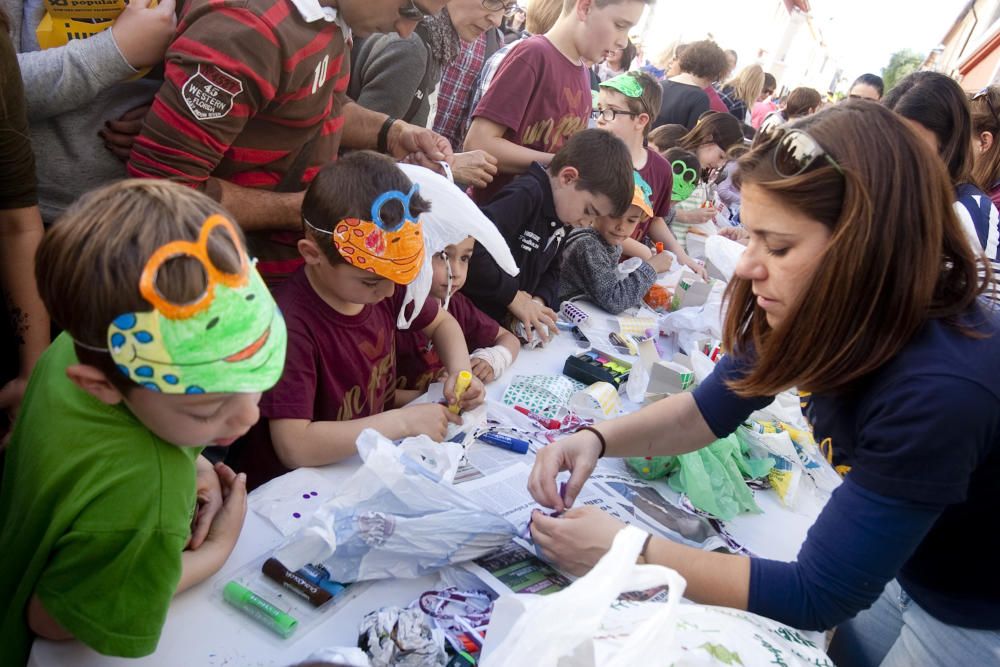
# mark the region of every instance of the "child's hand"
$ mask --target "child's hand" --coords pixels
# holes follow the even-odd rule
[[[228,471],[227,475],[235,474],[225,464],[217,463],[215,467],[209,465],[206,460],[203,465],[200,458],[196,480],[196,490],[197,496],[195,514],[192,524],[192,532],[187,548],[191,550],[196,550],[201,546],[208,534],[212,523],[216,515],[223,505],[222,489],[216,467],[221,466]]]
[[[707,271],[704,265],[689,256],[686,255],[680,259],[682,264],[693,271],[705,281],[710,280]]]
[[[447,407],[436,403],[429,403],[409,406],[400,409],[400,416],[404,421],[405,429],[409,436],[426,435],[436,442],[445,440],[449,423],[461,423],[460,417],[450,412]]]
[[[114,22],[111,29],[114,40],[122,56],[132,68],[139,69],[156,65],[162,61],[166,50],[174,36],[176,25],[175,0],[161,0],[156,7],[149,7],[151,0],[131,0]]]
[[[485,390],[481,380],[473,371],[473,376],[469,385],[463,394],[459,406],[460,410],[465,410],[472,409],[483,403],[485,399]],[[444,396],[449,405],[455,404],[455,385],[457,380],[458,374],[448,377],[445,381],[445,385],[443,390]]]
[[[236,543],[243,525],[247,506],[246,474],[242,473],[237,475],[232,469],[223,464],[216,464],[215,469],[221,486],[223,499],[222,506],[214,517],[202,547],[204,549],[211,547],[218,549],[223,561],[228,557]]]
[[[648,262],[658,274],[663,273],[669,270],[673,263],[673,258],[669,253],[664,252],[655,255],[648,260]]]
[[[702,224],[712,220],[717,216],[717,211],[713,208],[699,208],[688,210],[678,209],[676,215],[676,220],[684,224],[695,225]]]
[[[719,235],[725,238],[747,245],[749,240],[749,232],[741,226],[737,227],[727,226],[719,230]]]
[[[556,312],[533,299],[531,295],[524,291],[518,291],[513,301],[508,306],[508,310],[525,326],[525,335],[530,342],[533,332],[537,332],[543,343],[548,343],[557,330],[556,325]]]
[[[491,382],[495,379],[495,373],[491,364],[484,359],[480,358],[471,358],[471,373],[484,384]]]

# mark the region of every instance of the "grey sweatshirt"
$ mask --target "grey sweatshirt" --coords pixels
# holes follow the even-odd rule
[[[617,314],[627,309],[638,305],[658,277],[651,264],[645,262],[637,269],[622,279],[617,268],[622,251],[621,247],[607,244],[595,229],[575,229],[567,238],[563,251],[560,286],[560,298],[564,301],[584,296],[611,314]]]
[[[49,225],[78,196],[96,187],[125,177],[125,165],[106,148],[97,133],[106,121],[116,119],[130,109],[150,103],[162,82],[155,79],[126,81],[137,73],[122,57],[109,29],[86,40],[72,40],[65,46],[40,51],[35,31],[45,13],[42,0],[0,0],[10,20],[12,41],[17,51],[25,92],[32,143],[37,165],[39,206],[44,220]]]
[[[354,51],[348,95],[363,107],[399,118],[422,127],[427,125],[430,105],[429,99],[440,78],[440,65],[430,54],[422,39],[415,31],[406,39],[395,33],[374,34],[366,38]],[[428,63],[431,69],[429,90],[423,91],[423,99],[412,118],[406,120],[405,115],[411,105],[423,79]]]

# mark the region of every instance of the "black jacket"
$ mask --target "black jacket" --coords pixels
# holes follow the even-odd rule
[[[521,273],[513,278],[503,271],[481,245],[476,246],[470,263],[467,282],[462,290],[482,311],[501,322],[506,318],[508,305],[514,298],[519,289],[541,298],[549,308],[559,309],[560,258],[563,242],[569,229],[557,218],[548,172],[539,164],[534,162],[528,171],[505,186],[482,210],[494,223],[506,241]]]

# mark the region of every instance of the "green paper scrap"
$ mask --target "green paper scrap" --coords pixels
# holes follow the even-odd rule
[[[767,475],[774,463],[771,458],[756,459],[751,457],[734,434],[695,451],[679,456],[635,457],[627,458],[626,463],[639,477],[650,480],[667,477],[671,489],[688,496],[694,506],[722,520],[730,520],[742,512],[761,512],[744,480],[761,478]]]

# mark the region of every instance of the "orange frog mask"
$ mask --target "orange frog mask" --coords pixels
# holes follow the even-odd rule
[[[415,280],[423,264],[425,246],[421,225],[410,212],[410,199],[420,190],[415,184],[407,194],[395,190],[383,193],[371,204],[371,221],[355,218],[346,218],[336,223],[332,232],[318,229],[307,221],[314,230],[331,235],[331,241],[345,261],[355,267],[367,270],[401,285],[407,285]],[[383,207],[392,200],[399,201],[404,212],[399,222],[394,225],[389,225],[383,221],[381,214]]]

